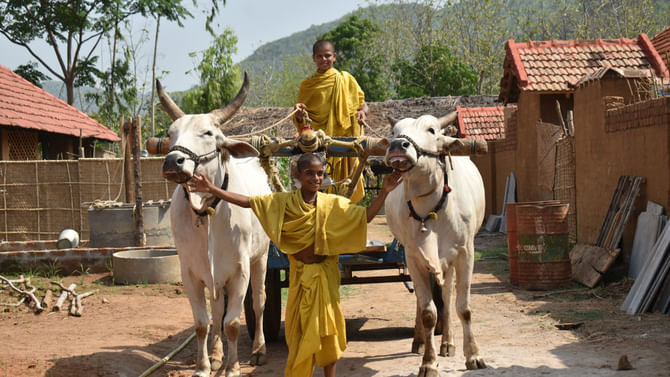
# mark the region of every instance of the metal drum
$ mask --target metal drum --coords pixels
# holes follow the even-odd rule
[[[548,290],[567,287],[571,285],[571,264],[569,256],[569,234],[567,218],[569,204],[538,204],[534,205],[520,205],[516,207],[516,225],[518,245],[518,280],[520,288],[530,290]]]

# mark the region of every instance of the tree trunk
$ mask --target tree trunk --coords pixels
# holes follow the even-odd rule
[[[132,131],[133,143],[133,154],[135,201],[135,228],[136,226],[135,236],[136,246],[146,246],[146,236],[144,232],[143,213],[142,188],[141,181],[141,166],[140,162],[141,157],[140,153],[141,137],[141,118],[138,116],[133,123]]]

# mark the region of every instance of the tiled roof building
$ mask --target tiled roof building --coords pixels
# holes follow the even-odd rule
[[[645,34],[641,34],[635,39],[621,38],[615,39],[580,40],[562,41],[557,40],[520,42],[509,40],[506,44],[506,52],[503,77],[500,84],[501,89],[499,101],[506,103],[517,102],[520,91],[534,91],[540,93],[551,93],[572,92],[572,86],[585,76],[605,67],[640,70],[652,69],[658,77],[669,78],[668,70],[661,57]]]
[[[478,107],[470,108],[457,106],[456,109],[458,112],[458,122],[459,134],[463,137],[475,139],[483,139],[489,141],[505,139],[504,107],[500,106],[492,107]]]
[[[655,36],[651,41],[654,47],[665,63],[667,68],[670,64],[670,26],[663,31]]]
[[[113,142],[121,139],[117,134],[87,115],[21,77],[6,67],[0,65],[0,159],[7,160],[65,159],[88,156],[105,152],[95,149],[95,139]],[[83,154],[79,149],[80,143],[84,150]]]
[[[117,134],[80,111],[19,76],[6,67],[0,65],[0,126],[11,126],[79,137],[100,139],[110,141],[119,141],[120,139]]]

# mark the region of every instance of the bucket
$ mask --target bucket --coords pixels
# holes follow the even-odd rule
[[[518,285],[518,248],[517,225],[516,207],[522,205],[560,204],[560,201],[538,201],[534,202],[507,203],[505,207],[507,234],[508,255],[510,274],[510,283],[514,285]]]
[[[79,236],[78,232],[72,229],[63,229],[58,236],[58,240],[56,245],[58,249],[64,249],[77,248],[79,244]]]
[[[520,288],[530,290],[548,290],[568,287],[571,283],[571,264],[569,256],[569,234],[567,218],[569,204],[535,204],[533,205],[520,205],[515,208],[518,261],[518,283]]]

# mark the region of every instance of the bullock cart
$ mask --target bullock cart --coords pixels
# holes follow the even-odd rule
[[[268,174],[276,191],[284,190],[278,175],[278,170],[272,157],[289,157],[308,152],[322,152],[327,157],[358,157],[358,167],[347,180],[335,184],[336,192],[350,198],[366,164],[370,166],[375,175],[390,173],[393,170],[373,157],[384,155],[389,144],[388,139],[373,137],[348,138],[344,137],[328,137],[325,133],[307,128],[295,139],[274,138],[263,135],[243,139],[259,150],[261,163]],[[395,239],[388,246],[382,242],[369,240],[367,248],[360,253],[340,255],[339,262],[341,273],[341,284],[361,284],[395,282],[403,282],[410,292],[413,291],[405,257],[404,247]],[[278,338],[281,318],[281,288],[288,287],[288,277],[289,261],[285,254],[271,244],[269,252],[266,280],[266,302],[264,318],[264,333],[267,338],[273,340]],[[469,155],[487,153],[487,146],[484,141],[471,139],[461,139],[460,145],[449,151],[448,155]],[[358,271],[392,271],[386,274],[375,274],[371,276],[356,276]],[[254,312],[251,295],[247,295],[245,301],[245,311],[250,314]],[[254,337],[255,325],[252,320],[248,325],[250,336]],[[455,113],[448,115],[455,119]]]
[[[376,137],[329,137],[323,131],[306,128],[297,137],[289,139],[264,135],[244,136],[230,136],[230,138],[247,142],[260,152],[259,159],[268,176],[275,191],[285,191],[276,162],[276,157],[290,157],[309,152],[323,153],[327,157],[355,157],[359,159],[358,167],[346,181],[336,183],[336,192],[350,198],[365,166],[369,166],[375,175],[390,173],[392,169],[384,165],[378,157],[384,156],[389,143],[388,139]],[[359,253],[341,255],[339,261],[343,285],[395,282],[402,282],[412,292],[411,278],[408,271],[403,245],[394,239],[389,245],[376,241],[368,241],[367,249]],[[288,276],[289,262],[287,256],[271,243],[268,256],[266,280],[266,302],[263,321],[265,338],[276,340],[279,336],[281,321],[281,289],[288,286]],[[448,151],[447,156],[487,154],[487,144],[484,140],[460,139],[460,144]],[[166,154],[170,147],[169,140],[152,138],[146,142],[150,153]],[[248,318],[254,318],[252,296],[249,291],[245,297],[244,308]],[[357,276],[356,272],[388,270],[389,274],[375,274],[371,276]],[[249,335],[253,340],[256,328],[254,321],[247,321]],[[447,125],[456,119],[455,111],[442,119]],[[455,135],[455,129],[447,126],[445,133]],[[438,293],[435,298],[439,300]]]

